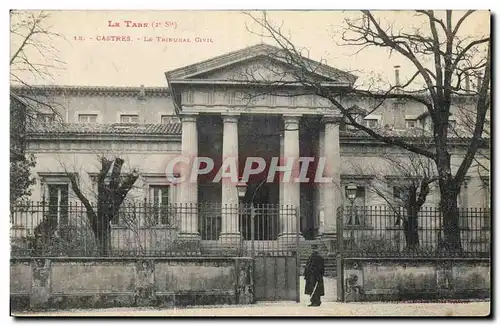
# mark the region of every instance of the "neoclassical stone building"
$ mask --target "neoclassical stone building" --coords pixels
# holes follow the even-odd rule
[[[238,157],[240,174],[248,157],[263,157],[268,164],[272,157],[326,157],[323,176],[331,178],[331,183],[261,182],[267,170],[251,178],[243,201],[248,203],[293,205],[300,214],[300,233],[307,239],[336,234],[336,207],[346,204],[344,187],[351,182],[358,186],[356,205],[384,205],[385,201],[368,184],[370,179],[377,179],[378,187],[393,191],[391,180],[400,178],[384,157],[403,153],[400,149],[389,147],[363,134],[344,127],[341,114],[324,99],[309,95],[300,95],[301,87],[288,82],[280,95],[265,91],[256,80],[250,81],[242,77],[250,70],[269,80],[276,73],[286,71],[288,63],[270,59],[267,54],[276,48],[260,44],[165,73],[167,87],[102,87],[80,86],[42,87],[38,90],[58,102],[61,123],[52,123],[54,113],[40,114],[39,121],[46,121],[29,135],[28,151],[37,155],[37,165],[34,171],[37,181],[31,198],[38,201],[45,195],[49,200],[65,204],[75,199],[66,176],[67,171],[78,173],[82,187],[91,196],[99,166],[97,156],[102,154],[121,156],[126,162],[126,168],[140,170],[140,176],[128,199],[147,200],[172,203],[206,203],[235,204],[239,201],[236,184],[229,182],[210,183],[211,175],[200,177],[196,183],[171,184],[165,175],[168,162],[179,155],[212,157],[218,165],[226,157]],[[371,127],[378,127],[399,137],[406,137],[413,128],[430,128],[430,121],[418,103],[387,101],[374,112],[359,117]],[[470,170],[459,199],[461,207],[489,207],[489,173],[476,166]],[[315,75],[324,85],[340,89],[352,85],[357,77],[326,65],[319,65]],[[189,218],[198,219],[198,223],[180,223],[178,237],[199,237],[203,240],[209,240],[203,229],[208,225],[204,211]],[[246,238],[236,223],[219,220],[221,238],[232,239]],[[273,240],[296,232],[294,223],[283,223],[264,240]],[[450,140],[455,163],[464,153],[464,142],[459,138]],[[370,107],[366,99],[349,98],[350,105],[362,112]],[[440,195],[434,186],[425,205],[436,206]],[[456,100],[456,107],[471,105],[471,99],[465,96]],[[451,117],[460,124],[459,113]]]

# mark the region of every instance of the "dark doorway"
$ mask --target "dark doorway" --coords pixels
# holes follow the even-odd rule
[[[258,157],[264,159],[266,167],[262,173],[251,175],[247,183],[247,192],[244,199],[244,202],[249,208],[252,203],[255,209],[254,228],[255,240],[275,240],[279,232],[279,185],[277,176],[270,182],[267,181],[270,163],[273,157],[279,157],[280,153],[280,134],[281,120],[279,116],[270,115],[256,116],[240,116],[239,131],[239,163],[240,175],[243,175],[246,161],[248,157]],[[251,240],[251,215],[249,211],[245,211],[242,217],[240,229],[245,240]]]

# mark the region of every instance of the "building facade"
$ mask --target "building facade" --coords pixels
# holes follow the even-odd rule
[[[345,125],[342,115],[326,99],[312,95],[301,95],[301,86],[292,82],[282,83],[274,90],[261,82],[275,79],[282,81],[290,65],[277,59],[270,59],[269,53],[277,49],[266,45],[258,45],[165,73],[168,87],[40,87],[36,90],[56,102],[60,114],[54,117],[53,112],[41,113],[38,119],[42,123],[30,133],[27,151],[36,155],[37,165],[33,172],[37,179],[31,199],[49,201],[64,205],[76,199],[67,177],[68,172],[77,173],[82,189],[91,199],[95,191],[95,177],[99,170],[99,155],[118,156],[125,160],[125,170],[137,169],[141,175],[126,199],[161,203],[234,205],[241,201],[258,205],[290,205],[295,207],[300,217],[299,231],[305,239],[335,236],[337,207],[347,204],[344,187],[353,183],[357,188],[355,206],[385,205],[396,195],[397,189],[394,180],[408,178],[392,166],[388,156],[406,157],[403,150],[385,145]],[[430,122],[423,107],[417,103],[387,100],[373,112],[367,113],[372,105],[369,100],[357,97],[346,97],[343,104],[360,111],[359,119],[369,126],[398,137],[412,137],[414,130],[431,130]],[[222,165],[225,158],[235,158],[240,177],[248,158],[261,157],[266,163],[265,169],[249,178],[244,198],[238,198],[237,182],[225,181],[213,182],[214,174],[201,175],[196,182],[172,183],[170,178],[188,173],[189,165],[169,176],[168,163],[180,155],[187,157],[211,157],[215,163],[215,170]],[[209,240],[224,239],[230,242],[248,238],[240,228],[237,216],[215,220],[220,231],[215,238],[203,229],[209,226],[210,212],[200,211],[189,216],[194,222],[180,223],[177,232],[179,238]],[[322,175],[332,182],[279,182],[278,177],[269,182],[265,182],[273,157],[278,157],[280,166],[286,166],[286,160],[309,156],[314,160],[307,175],[312,180],[320,158],[325,158]],[[462,207],[489,207],[489,172],[480,166],[489,166],[489,160],[480,156],[481,164],[473,164],[461,189],[458,204]],[[324,86],[340,89],[352,86],[356,80],[355,76],[324,65],[318,65],[316,76]],[[260,240],[274,240],[296,234],[296,225],[278,220],[275,230],[262,235]],[[453,168],[457,169],[465,150],[463,138],[451,138]],[[460,122],[460,107],[473,105],[472,99],[465,96],[456,100],[450,120]],[[438,186],[433,185],[425,205],[437,207],[439,200]],[[157,221],[159,227],[168,224],[161,217]],[[386,189],[386,197],[380,195],[380,189]]]

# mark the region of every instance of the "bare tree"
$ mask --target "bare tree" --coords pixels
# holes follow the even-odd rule
[[[465,21],[473,17],[474,11],[468,11],[455,20],[452,11],[441,13],[420,10],[415,12],[414,20],[425,24],[424,28],[415,28],[418,24],[405,23],[405,27],[397,28],[392,23],[380,20],[375,12],[362,11],[359,17],[345,19],[341,45],[353,47],[361,51],[372,48],[381,48],[401,55],[415,71],[404,84],[379,88],[372,86],[363,88],[354,86],[355,76],[340,73],[332,75],[329,82],[319,76],[319,72],[325,71],[323,63],[308,59],[308,50],[295,45],[284,31],[269,20],[265,12],[259,17],[247,14],[258,27],[250,31],[277,44],[280,50],[270,52],[268,56],[271,60],[285,63],[290,68],[283,70],[274,70],[272,79],[260,73],[256,76],[250,72],[247,82],[259,85],[262,92],[285,96],[291,96],[282,90],[291,85],[300,85],[302,94],[316,95],[329,101],[333,109],[344,115],[348,123],[372,138],[388,145],[396,146],[430,159],[436,164],[440,193],[440,205],[443,217],[444,249],[449,252],[462,252],[457,201],[459,190],[479,148],[485,145],[482,137],[485,123],[485,117],[490,105],[491,54],[490,45],[490,35],[476,37],[462,35],[462,28]],[[432,148],[422,146],[413,140],[367,126],[357,121],[351,110],[353,98],[367,99],[368,111],[373,112],[386,101],[397,100],[421,104],[431,117],[433,128],[428,136],[433,143]],[[477,93],[473,95],[474,125],[473,132],[467,139],[466,152],[454,176],[451,167],[451,145],[449,139],[449,118],[453,101],[464,95],[464,78],[465,74],[481,76],[478,80]]]
[[[366,178],[368,189],[378,195],[394,213],[396,217],[395,224],[402,226],[405,236],[407,249],[412,250],[418,249],[419,245],[418,224],[418,216],[429,195],[431,183],[437,182],[438,178],[434,163],[428,158],[424,156],[410,152],[404,151],[403,153],[393,154],[387,154],[383,156],[383,161],[387,164],[387,168],[381,173],[381,166],[376,167],[362,166],[358,163],[352,161],[351,165],[354,172],[360,175],[370,175],[370,178]]]
[[[67,39],[62,34],[55,32],[53,27],[50,23],[50,14],[42,11],[23,11],[11,10],[10,15],[11,22],[10,27],[11,48],[10,59],[10,72],[11,92],[23,100],[28,106],[25,120],[28,124],[36,121],[37,113],[50,112],[57,115],[59,105],[49,93],[36,86],[41,82],[48,84],[52,81],[55,72],[65,68],[65,62],[60,59],[58,45]]]
[[[51,79],[55,70],[64,68],[64,63],[58,57],[58,51],[55,45],[55,41],[65,39],[60,33],[53,32],[53,28],[49,24],[49,13],[30,11],[19,11],[11,10],[10,15],[11,22],[10,27],[11,48],[10,59],[11,103],[10,107],[11,159],[10,169],[11,181],[11,204],[30,194],[30,187],[34,182],[30,175],[30,171],[36,164],[34,155],[26,155],[26,135],[29,130],[38,120],[40,113],[48,113],[57,120],[60,106],[50,94],[33,85],[34,81],[40,82]]]
[[[72,188],[75,194],[85,207],[87,216],[92,232],[93,232],[99,247],[99,254],[106,257],[110,252],[111,246],[111,221],[117,218],[120,207],[139,176],[138,171],[134,170],[130,173],[122,173],[122,169],[124,162],[122,158],[109,159],[103,156],[101,159],[101,168],[97,176],[97,207],[95,208],[81,190],[80,183],[75,173],[68,173]]]

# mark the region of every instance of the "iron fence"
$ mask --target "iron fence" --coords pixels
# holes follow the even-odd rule
[[[98,211],[98,207],[92,203],[92,210],[88,210],[81,202],[75,202],[64,205],[49,205],[45,202],[23,202],[11,208],[11,255],[16,256],[135,256],[198,255],[203,256],[226,255],[293,254],[298,242],[296,209],[292,206],[243,204],[225,205],[219,203],[171,204],[160,205],[145,201],[122,204],[116,211],[106,210],[104,206]]]
[[[491,213],[489,208],[458,208],[457,222],[452,227],[445,227],[441,210],[436,207],[423,207],[417,212],[408,214],[406,209],[387,206],[348,206],[339,208],[338,215],[337,228],[343,237],[337,237],[343,241],[337,245],[342,249],[344,257],[440,257],[446,256],[480,258],[490,258],[491,238]],[[454,241],[455,245],[450,245],[450,238]]]

